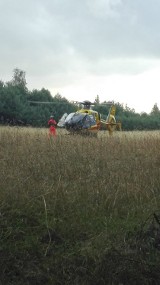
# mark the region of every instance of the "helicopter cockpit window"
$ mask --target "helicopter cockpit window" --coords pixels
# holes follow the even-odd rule
[[[84,116],[84,114],[82,113],[75,113],[73,117],[72,116],[72,121],[73,123],[77,123],[83,120]]]
[[[73,127],[73,126],[76,127],[81,127],[83,123],[83,120],[86,115],[82,113],[72,113],[73,115],[70,114],[66,119],[65,122],[65,124],[69,126],[69,125]]]
[[[94,116],[93,115],[89,115],[91,123],[91,127],[92,125],[96,125],[96,121]]]
[[[92,116],[94,115],[86,115],[85,119],[84,117],[83,127],[85,128],[89,128],[94,125],[96,125],[96,122],[94,117]]]

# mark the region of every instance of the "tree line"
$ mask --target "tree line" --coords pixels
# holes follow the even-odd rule
[[[59,94],[57,94],[53,97],[50,92],[50,91],[44,88],[40,90],[35,89],[31,91],[27,89],[27,84],[25,76],[25,72],[17,68],[13,70],[13,76],[11,80],[7,82],[0,81],[0,124],[33,126],[34,127],[43,127],[47,126],[47,122],[51,114],[54,115],[56,120],[58,121],[64,113],[69,113],[77,111],[78,107],[76,103],[68,101],[65,97],[63,97]],[[150,113],[151,114],[143,113],[140,114],[135,112],[135,110],[123,105],[119,103],[113,102],[116,106],[116,120],[122,122],[122,129],[130,131],[133,130],[155,130],[160,129],[160,111],[157,104],[155,103]],[[100,103],[99,96],[95,98],[95,102],[94,110],[100,112],[103,119],[106,119],[107,115],[109,111],[109,105],[107,105],[107,102]],[[43,104],[43,102],[50,102],[50,104]],[[35,104],[35,101],[40,103]]]
[[[61,116],[66,112],[68,113],[76,111],[76,106],[63,97],[59,94],[57,94],[53,97],[47,89],[43,88],[40,90],[35,89],[31,91],[27,89],[27,84],[25,76],[25,72],[16,68],[13,72],[13,76],[11,81],[7,82],[0,81],[0,120],[1,124],[19,125],[28,125],[37,127],[46,126],[49,118],[51,114],[54,114],[56,120],[58,121]],[[41,104],[41,102],[50,102],[50,104]],[[36,104],[30,102],[31,101],[40,102]]]

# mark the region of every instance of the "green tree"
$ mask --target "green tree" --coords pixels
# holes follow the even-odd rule
[[[13,71],[13,77],[11,81],[11,83],[13,86],[17,86],[21,87],[20,86],[24,88],[25,90],[27,87],[26,88],[27,84],[25,76],[25,72],[24,71],[17,68],[16,67]]]
[[[54,99],[53,98],[50,92],[51,91],[46,90],[48,89],[43,88],[40,90],[34,89],[33,91],[28,93],[28,101],[37,101],[37,103],[40,102],[50,102]]]
[[[99,95],[97,95],[94,101],[95,104],[98,105],[100,104],[100,100]]]
[[[26,96],[28,91],[26,86],[25,73],[26,72],[19,70],[21,69],[15,69],[13,72],[13,77],[11,81],[4,83],[1,80],[0,85],[0,116],[3,117],[5,121],[13,121],[22,120],[25,108],[26,108],[27,96]]]
[[[150,114],[154,116],[160,115],[160,111],[158,107],[157,103],[155,103],[152,109]]]

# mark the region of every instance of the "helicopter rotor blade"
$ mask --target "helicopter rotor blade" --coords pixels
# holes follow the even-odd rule
[[[65,102],[59,102],[45,101],[29,101],[31,100],[27,101],[32,104],[56,104],[63,105],[67,103]],[[70,102],[66,102],[71,104],[73,103]]]
[[[28,101],[29,103],[36,104],[55,104],[55,102],[51,102],[43,101],[45,102],[39,101]]]

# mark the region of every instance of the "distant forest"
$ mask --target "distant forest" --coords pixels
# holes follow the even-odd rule
[[[54,115],[56,120],[58,121],[64,113],[69,113],[74,112],[78,110],[78,103],[70,102],[64,97],[59,94],[57,94],[53,97],[47,89],[43,88],[40,90],[34,89],[31,91],[28,90],[25,76],[25,72],[17,68],[13,70],[13,76],[10,82],[4,82],[0,79],[0,125],[20,125],[38,127],[43,127],[47,126],[47,122],[51,114]],[[116,106],[116,120],[122,122],[122,129],[130,131],[133,130],[160,130],[160,111],[156,103],[154,105],[150,113],[151,114],[143,113],[140,114],[135,112],[135,110],[123,105],[119,103],[113,102]],[[109,106],[105,105],[106,102],[100,103],[98,94],[94,102],[95,103],[94,110],[95,110],[101,113],[103,119],[106,118],[109,110]],[[51,104],[32,103],[31,101],[46,102],[50,102]]]

